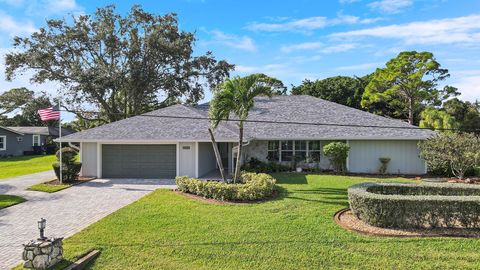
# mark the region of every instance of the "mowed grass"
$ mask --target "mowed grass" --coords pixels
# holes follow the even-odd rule
[[[55,155],[42,155],[40,156],[25,156],[6,158],[0,158],[0,179],[8,178],[18,176],[40,172],[48,170],[53,170],[52,165],[56,160]]]
[[[18,196],[10,195],[0,195],[0,209],[8,207],[25,201],[27,200],[23,198]]]
[[[66,259],[71,261],[77,256],[91,249],[101,249],[101,254],[91,267],[95,269],[480,269],[480,240],[453,238],[387,238],[363,236],[343,229],[334,223],[332,218],[335,212],[348,206],[347,189],[350,185],[375,179],[342,176],[281,174],[276,176],[282,189],[280,197],[270,201],[246,205],[226,205],[210,204],[188,198],[167,190],[158,190],[136,202],[112,214],[66,240],[64,245]],[[387,180],[402,181],[407,180],[398,178]]]
[[[42,183],[38,184],[35,184],[26,189],[32,191],[46,192],[47,193],[52,193],[68,188],[72,186],[71,184],[62,184],[54,185]]]

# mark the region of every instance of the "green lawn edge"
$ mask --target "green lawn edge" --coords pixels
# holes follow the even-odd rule
[[[0,209],[2,209],[21,203],[27,201],[25,198],[19,196],[13,195],[0,195]]]
[[[25,190],[34,191],[50,193],[53,193],[63,190],[72,186],[71,184],[52,185],[44,183],[41,183],[30,186]]]

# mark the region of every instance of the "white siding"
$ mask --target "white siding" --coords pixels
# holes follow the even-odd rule
[[[215,154],[213,148],[212,143],[208,142],[200,142],[198,143],[199,149],[198,172],[198,176],[201,177],[210,172],[216,169],[216,161]],[[226,166],[226,164],[223,165]]]
[[[387,157],[391,159],[388,165],[387,172],[393,174],[425,174],[425,162],[419,156],[419,151],[417,145],[417,141],[395,141],[391,140],[385,141],[375,141],[349,140],[350,149],[348,161],[349,163],[349,171],[356,173],[378,173],[378,172],[380,166],[379,157]]]
[[[81,175],[84,176],[97,176],[97,143],[82,143],[81,148],[82,146],[81,152],[82,168]]]

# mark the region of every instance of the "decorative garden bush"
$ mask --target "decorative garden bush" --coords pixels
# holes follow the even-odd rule
[[[262,173],[242,173],[240,179],[242,183],[230,184],[222,182],[212,181],[204,181],[197,179],[183,176],[181,177],[176,177],[177,189],[183,192],[197,195],[206,198],[225,201],[252,201],[264,199],[272,196],[275,189],[276,180],[270,175]]]
[[[373,226],[391,228],[426,228],[443,227],[454,228],[458,227],[467,228],[480,228],[480,186],[464,184],[436,183],[376,183],[368,182],[351,186],[348,190],[349,201],[352,212],[360,219]]]
[[[72,182],[76,180],[80,172],[82,164],[81,162],[76,161],[76,157],[78,153],[73,148],[65,147],[57,151],[56,156],[58,162],[52,164],[55,173],[59,181],[69,183],[67,182]],[[62,179],[60,179],[60,157],[60,153],[62,156]]]
[[[347,159],[350,148],[346,143],[340,142],[331,142],[323,147],[323,151],[326,156],[330,158],[331,163],[333,166],[335,171],[343,173],[346,172],[346,159]]]

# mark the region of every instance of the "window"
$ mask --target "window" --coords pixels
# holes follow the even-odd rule
[[[40,135],[33,135],[33,146],[40,146]]]
[[[268,149],[267,160],[270,161],[279,161],[279,142],[277,141],[269,141],[268,144]]]
[[[0,150],[6,150],[6,136],[0,136]]]
[[[293,141],[281,141],[281,161],[292,161],[293,155]]]
[[[307,155],[307,142],[305,141],[295,141],[295,151],[294,149],[296,161],[300,162],[305,161],[306,161]]]
[[[310,162],[320,162],[321,152],[321,145],[320,141],[309,141],[309,158]]]

